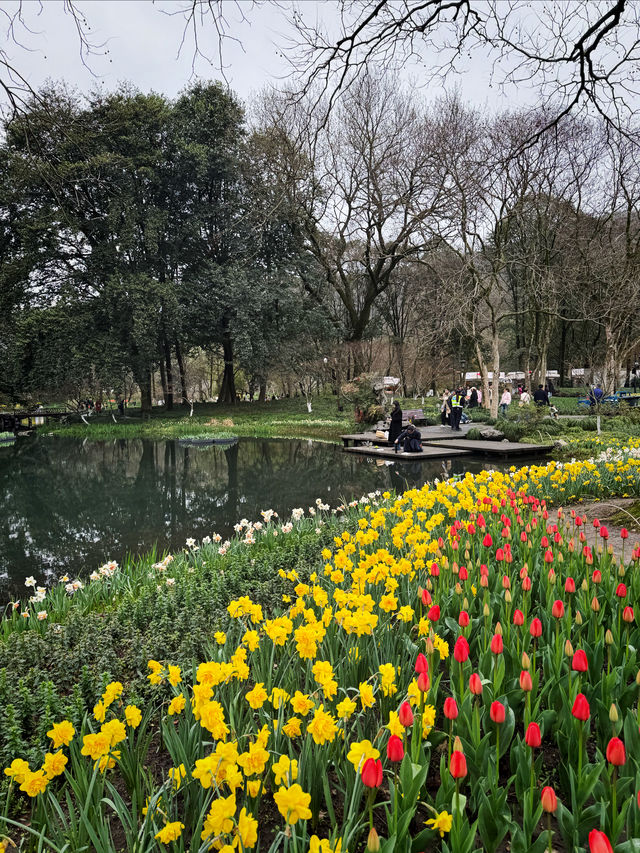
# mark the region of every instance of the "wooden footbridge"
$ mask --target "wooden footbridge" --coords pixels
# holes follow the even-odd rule
[[[70,410],[48,409],[44,407],[30,410],[24,409],[16,409],[9,411],[4,411],[0,412],[0,431],[12,432],[24,429],[31,429],[35,425],[36,419],[43,419],[44,424],[49,420],[60,420],[72,416],[77,416],[81,413],[76,410]]]

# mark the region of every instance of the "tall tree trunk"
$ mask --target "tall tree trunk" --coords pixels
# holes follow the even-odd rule
[[[482,351],[480,344],[476,341],[474,343],[476,355],[476,359],[478,363],[479,371],[481,375],[482,389],[482,407],[488,410],[490,406],[489,383],[487,366]]]
[[[266,377],[260,379],[259,390],[259,395],[258,402],[265,402],[266,400],[267,385],[267,381]]]
[[[151,387],[151,374],[149,370],[147,370],[140,373],[137,377],[137,381],[140,389],[141,399],[141,415],[143,419],[147,419],[150,417],[152,408]]]
[[[611,394],[615,392],[618,384],[618,371],[619,367],[618,358],[617,341],[612,329],[608,324],[605,328],[606,346],[603,381],[603,388],[605,395]]]
[[[163,358],[161,358],[159,363],[161,384],[162,388],[163,401],[166,405],[167,391],[167,384],[165,367]]]
[[[561,323],[559,349],[559,386],[562,387],[566,386],[566,348],[567,324],[564,320]]]
[[[165,357],[166,380],[167,384],[167,392],[165,400],[165,405],[167,410],[172,410],[174,398],[173,377],[173,372],[171,358],[171,352],[169,342],[166,336],[163,334],[163,346]]]
[[[234,371],[234,365],[233,342],[230,334],[228,332],[223,335],[222,343],[223,347],[224,369],[218,399],[218,403],[236,403],[236,395]]]
[[[188,404],[189,402],[187,391],[187,384],[185,366],[180,345],[178,340],[175,340],[175,346],[176,358],[178,363],[181,388],[181,402]]]
[[[499,397],[500,357],[499,346],[500,342],[498,330],[495,326],[492,330],[492,339],[491,343],[492,355],[492,371],[493,375],[492,382],[492,391],[490,413],[493,418],[496,418],[498,413]]]

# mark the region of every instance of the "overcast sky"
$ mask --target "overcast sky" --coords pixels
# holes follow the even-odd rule
[[[80,54],[80,43],[73,19],[65,13],[63,0],[22,0],[23,24],[16,22],[13,40],[7,30],[7,17],[1,34],[2,47],[8,58],[35,89],[48,79],[63,80],[85,93],[99,83],[110,90],[123,80],[131,81],[143,92],[154,90],[172,97],[195,79],[220,79],[219,70],[201,57],[194,57],[193,39],[189,34],[180,52],[180,45],[185,22],[180,12],[185,3],[171,0],[92,0],[75,4],[83,11],[90,26],[94,44],[104,43],[104,47],[86,59],[86,68]],[[232,88],[245,100],[268,84],[278,84],[290,71],[281,49],[291,34],[281,7],[275,3],[254,7],[250,1],[239,0],[248,21],[242,21],[242,14],[231,2],[225,5],[229,30],[239,41],[226,40],[224,48],[225,75]],[[488,64],[476,54],[463,73],[447,80],[447,86],[458,86],[464,98],[481,105],[504,106],[508,103],[498,90],[489,86]],[[317,16],[330,27],[337,24],[337,4],[332,1],[304,0],[300,7],[307,20]],[[210,23],[200,33],[202,51],[217,59],[217,37]],[[0,13],[9,14],[20,7],[18,0],[3,0]],[[407,80],[420,81],[420,68],[415,66],[407,70]],[[428,97],[442,93],[432,86],[423,93]],[[521,103],[527,95],[522,91],[518,96]],[[424,56],[428,65],[432,57]]]

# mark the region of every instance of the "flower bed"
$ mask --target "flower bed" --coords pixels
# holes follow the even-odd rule
[[[640,493],[640,460],[625,448],[591,461],[528,467],[504,474],[485,472],[360,505],[343,514],[356,523],[337,537],[307,578],[281,570],[295,590],[280,612],[267,613],[248,595],[229,603],[227,629],[216,632],[205,660],[189,672],[170,661],[148,661],[148,679],[155,693],[141,710],[128,701],[124,685],[111,681],[80,728],[60,719],[49,730],[50,748],[37,769],[18,757],[5,772],[11,780],[11,797],[31,798],[32,814],[20,830],[41,838],[46,849],[137,850],[233,850],[350,851],[497,850],[507,842],[512,850],[545,850],[560,835],[567,850],[608,850],[609,840],[623,851],[640,835],[640,737],[638,729],[639,547],[630,545],[622,531],[619,557],[600,526],[600,546],[588,547],[580,512],[551,508],[568,499]],[[192,561],[205,560],[212,542],[192,552]],[[244,548],[256,540],[243,529]]]

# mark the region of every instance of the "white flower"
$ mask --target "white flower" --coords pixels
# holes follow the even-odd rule
[[[291,532],[293,528],[293,524],[290,522],[286,522],[288,523],[283,524],[281,528],[282,532],[286,534]]]
[[[61,577],[60,580],[61,583],[65,583],[69,582],[69,577],[66,575],[65,575]]]
[[[309,507],[309,509],[308,511],[310,516],[315,516],[316,514],[316,509],[313,507]]]
[[[211,537],[207,536],[205,536],[204,538],[203,536],[202,543],[204,545],[209,545],[211,542]]]
[[[218,553],[222,556],[223,556],[227,553],[228,547],[225,545],[222,546],[218,548]]]
[[[34,587],[36,586],[36,582],[34,576],[30,576],[26,578],[25,582],[25,586],[28,587]]]
[[[47,618],[48,614],[46,610],[41,610],[43,611],[38,611],[37,616],[38,620],[41,621],[45,620]]]
[[[218,542],[222,541],[222,537],[220,534],[216,533],[214,533],[212,537],[212,540],[216,543],[220,543]]]
[[[274,517],[275,513],[272,509],[268,509],[268,510],[261,511],[261,516],[262,516],[265,523],[269,523],[273,517]]]
[[[196,544],[196,542],[194,538],[187,538],[186,541],[186,547],[192,549],[193,549]]]
[[[167,577],[166,580],[166,585],[170,587],[174,586],[176,581],[175,582],[175,578],[169,577]]]
[[[93,571],[89,576],[91,581],[95,581],[100,579],[101,576],[100,576],[99,572],[95,571]]]
[[[254,530],[258,531],[262,530],[263,526],[264,525],[260,522],[256,522],[253,526]]]
[[[65,585],[65,589],[67,593],[72,594],[76,591],[72,583],[68,583]]]
[[[321,498],[317,498],[315,502],[318,507],[322,504],[322,500]]]
[[[321,530],[320,527],[316,527],[315,530],[316,534],[320,534]]]
[[[292,511],[292,517],[296,522],[300,520],[301,520],[304,515],[304,509],[302,508],[294,508]]]
[[[243,529],[243,525],[239,523],[234,524],[234,528],[235,532],[239,534],[242,530]]]

